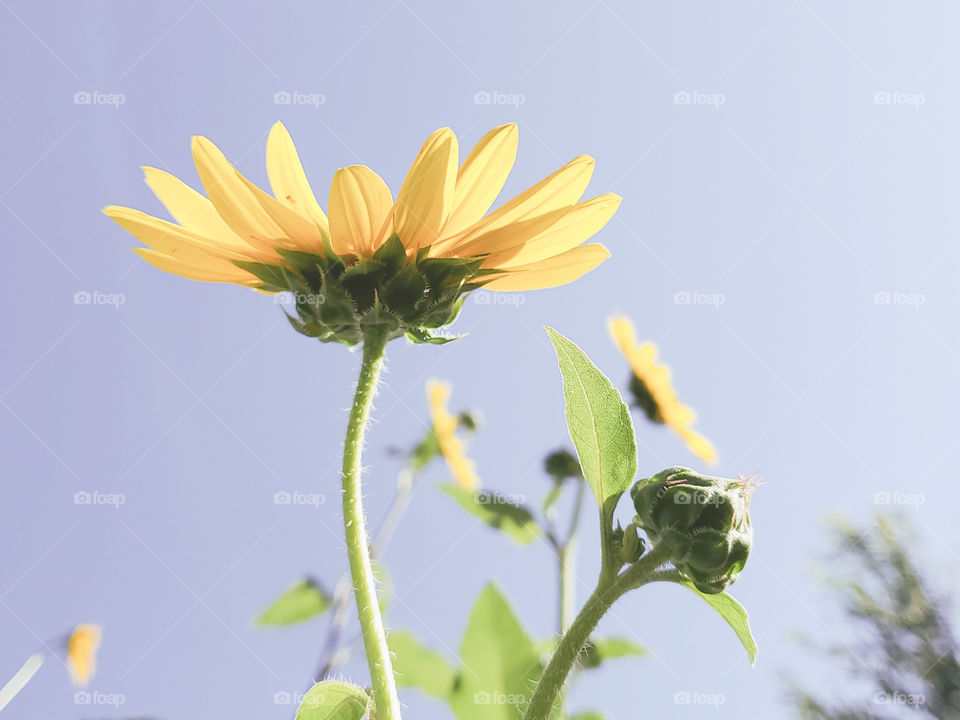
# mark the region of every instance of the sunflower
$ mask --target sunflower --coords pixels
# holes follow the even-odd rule
[[[94,624],[80,624],[75,627],[67,642],[66,655],[68,668],[74,685],[80,687],[85,687],[94,674],[96,665],[95,660],[101,637],[101,628]]]
[[[267,172],[273,195],[266,193],[240,174],[209,139],[193,138],[193,157],[207,198],[165,171],[145,167],[145,180],[177,222],[169,222],[130,208],[110,206],[104,212],[149,247],[133,248],[143,259],[163,270],[196,280],[240,284],[268,292],[293,292],[297,313],[290,321],[301,332],[324,341],[360,342],[369,325],[387,326],[389,338],[405,333],[417,342],[442,342],[428,331],[453,321],[465,294],[480,287],[497,291],[524,291],[564,285],[591,270],[610,255],[601,244],[582,245],[610,219],[621,199],[612,193],[581,202],[594,167],[594,159],[583,154],[488,215],[514,164],[518,141],[517,125],[507,124],[489,131],[458,166],[458,139],[448,127],[437,130],[424,142],[395,198],[384,181],[367,166],[356,165],[340,169],[333,176],[326,213],[320,208],[286,128],[277,122],[267,140]]]
[[[455,433],[460,423],[459,419],[448,412],[447,405],[452,389],[451,384],[435,380],[429,380],[426,387],[429,408],[433,426],[433,431],[437,439],[440,450],[446,461],[458,484],[466,490],[474,491],[478,489],[479,483],[474,464],[466,455],[464,445]]]
[[[632,372],[630,387],[635,402],[652,422],[669,426],[685,441],[690,451],[711,465],[716,459],[716,452],[709,440],[691,428],[697,416],[690,408],[681,404],[671,384],[671,372],[668,366],[657,363],[657,347],[649,341],[638,346],[632,324],[627,317],[619,316],[608,319],[609,330],[616,344],[631,366]]]

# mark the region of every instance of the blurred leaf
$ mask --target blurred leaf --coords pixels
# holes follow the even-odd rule
[[[474,605],[460,649],[461,658],[465,669],[460,675],[450,699],[451,708],[460,720],[521,720],[541,671],[540,657],[530,638],[522,628],[507,602],[494,585],[490,584],[483,591]]]
[[[440,455],[441,451],[439,440],[432,426],[426,434],[420,443],[414,448],[409,457],[409,464],[412,470],[417,471],[423,470],[432,460]]]
[[[636,441],[629,409],[611,383],[579,347],[548,326],[547,330],[556,352],[563,380],[566,419],[570,435],[576,448],[584,476],[592,489],[605,520],[612,518],[614,508],[622,493],[628,489],[636,473]]]
[[[737,635],[748,654],[751,665],[755,664],[757,652],[757,646],[750,629],[746,610],[731,596],[726,593],[712,594],[701,593],[691,582],[677,578],[665,578],[684,586],[692,591],[715,609],[726,621]]]
[[[605,660],[613,660],[620,657],[647,655],[651,652],[644,647],[624,638],[591,638],[590,643],[583,652],[587,661],[583,663],[584,667],[591,668],[597,667]]]
[[[604,718],[599,712],[595,711],[585,711],[577,713],[570,717],[570,720],[604,720]]]
[[[306,694],[297,711],[296,720],[360,720],[366,715],[369,698],[366,692],[359,687],[347,683],[335,681],[324,681],[314,685]]]
[[[287,590],[275,601],[254,621],[257,626],[282,626],[294,624],[306,621],[324,613],[329,608],[330,599],[326,592],[312,579],[307,578],[299,582]]]
[[[519,544],[528,544],[539,536],[540,530],[531,513],[525,506],[509,502],[494,491],[472,491],[455,484],[444,484],[439,487],[458,502],[466,511],[493,527],[502,530]]]
[[[397,684],[402,687],[417,687],[427,694],[439,698],[446,698],[451,693],[454,677],[454,671],[442,655],[421,645],[411,633],[403,631],[392,631],[388,638],[388,645],[394,656],[394,670],[397,675]]]

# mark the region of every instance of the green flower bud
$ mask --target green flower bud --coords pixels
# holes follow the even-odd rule
[[[671,549],[670,560],[678,570],[688,577],[701,592],[712,594],[721,592],[734,582],[745,565],[752,545],[753,534],[749,514],[749,500],[755,486],[745,478],[731,479],[701,475],[687,468],[672,467],[648,479],[637,482],[630,491],[637,513],[636,523],[645,530],[651,541],[658,547],[668,545]]]
[[[472,432],[476,431],[480,423],[480,418],[478,412],[464,411],[457,415],[457,419],[458,425],[468,431]]]
[[[544,461],[544,468],[546,473],[551,476],[560,481],[564,480],[568,478],[581,477],[582,473],[579,462],[571,453],[566,450],[558,450],[549,454]]]

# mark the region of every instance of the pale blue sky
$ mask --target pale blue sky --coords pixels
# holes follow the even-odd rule
[[[389,499],[397,463],[387,449],[412,443],[425,426],[424,380],[433,376],[454,382],[453,406],[480,408],[487,419],[470,447],[486,484],[537,501],[546,489],[539,458],[566,438],[558,371],[541,325],[550,324],[578,343],[621,384],[627,370],[606,334],[605,317],[625,311],[674,368],[676,385],[721,453],[721,473],[757,472],[769,483],[754,495],[756,551],[733,593],[750,609],[761,653],[755,670],[723,622],[677,587],[653,588],[626,599],[603,624],[604,633],[630,634],[657,652],[653,658],[621,661],[579,683],[571,704],[624,719],[642,704],[650,717],[785,716],[780,673],[816,676],[790,637],[796,631],[837,630],[812,564],[826,546],[820,520],[831,512],[867,519],[881,491],[918,501],[900,509],[917,523],[934,568],[951,558],[957,543],[953,469],[958,461],[955,410],[960,339],[956,322],[960,175],[960,11],[951,3],[783,1],[770,3],[492,2],[474,6],[414,0],[362,3],[33,3],[5,0],[0,7],[4,137],[0,150],[0,226],[7,250],[0,385],[0,433],[5,483],[0,597],[1,675],[8,676],[43,642],[52,646],[78,620],[104,624],[100,671],[91,689],[125,696],[123,708],[77,706],[63,670],[51,662],[7,711],[9,718],[113,716],[287,718],[293,708],[274,703],[275,693],[302,689],[316,662],[326,622],[284,631],[256,630],[250,620],[284,587],[307,571],[333,582],[344,569],[335,467],[358,357],[339,346],[322,345],[292,333],[272,300],[238,288],[194,283],[156,271],[128,252],[133,240],[99,213],[115,202],[162,214],[138,167],[155,164],[197,185],[189,151],[190,135],[207,134],[252,180],[263,183],[265,134],[277,119],[287,124],[321,198],[335,168],[362,161],[380,171],[394,190],[427,133],[449,124],[467,147],[491,127],[510,120],[520,123],[520,155],[504,194],[518,192],[581,152],[598,159],[590,194],[614,191],[625,197],[620,213],[599,236],[614,257],[574,286],[523,295],[521,305],[468,304],[457,327],[469,337],[442,348],[394,343],[368,449],[370,513],[377,519]],[[430,469],[385,559],[399,596],[388,618],[453,658],[473,600],[487,581],[497,580],[531,634],[550,634],[555,614],[553,565],[545,545],[518,551],[503,537],[471,522],[433,486],[448,479],[440,466]],[[641,473],[692,460],[674,436],[639,422]],[[590,589],[597,567],[593,520],[581,542],[581,598]],[[274,505],[277,490],[323,493],[329,501],[317,509]],[[405,692],[410,718],[448,718],[443,704]],[[123,494],[120,507],[74,505],[81,490]],[[720,708],[676,705],[677,692],[724,694]],[[77,292],[123,295],[123,305],[74,304]],[[359,658],[345,673],[366,682]],[[284,91],[304,102],[275,103]]]

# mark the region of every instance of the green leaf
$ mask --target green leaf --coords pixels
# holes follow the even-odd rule
[[[647,649],[628,639],[615,637],[611,638],[592,638],[585,654],[590,658],[590,663],[585,666],[592,668],[599,666],[603,661],[630,656],[643,656],[650,653]]]
[[[454,672],[444,657],[437,652],[424,647],[411,633],[403,631],[394,631],[389,634],[388,645],[394,656],[393,668],[397,675],[397,682],[400,687],[417,687],[427,694],[439,698],[446,698],[453,688]]]
[[[370,699],[366,692],[361,688],[348,683],[336,681],[324,681],[314,685],[306,694],[296,713],[295,720],[361,720],[367,713],[367,709]]]
[[[466,511],[493,527],[501,530],[522,545],[530,543],[539,536],[540,530],[530,511],[522,505],[510,502],[500,494],[493,491],[482,490],[474,492],[454,484],[444,484],[439,488],[455,499]]]
[[[668,577],[663,578],[688,588],[715,609],[726,621],[737,635],[747,652],[751,665],[755,664],[757,653],[757,644],[750,630],[747,611],[731,596],[726,593],[710,594],[702,593],[689,581],[678,577],[674,578]]]
[[[435,458],[441,454],[439,440],[433,428],[430,428],[427,432],[422,441],[415,446],[409,457],[409,462],[411,469],[417,472],[422,470]]]
[[[459,720],[521,720],[541,672],[540,657],[530,638],[522,628],[507,602],[494,585],[490,584],[483,591],[474,605],[462,643],[460,652],[464,668],[450,698],[451,707]]]
[[[599,712],[595,711],[585,711],[583,712],[579,712],[571,716],[569,720],[604,720],[604,718]]]
[[[584,476],[592,489],[606,521],[612,517],[614,508],[622,493],[628,489],[636,473],[636,441],[629,409],[608,378],[594,365],[580,348],[552,328],[546,327],[556,352],[563,380],[566,418],[570,435],[576,448]]]
[[[275,601],[254,621],[257,626],[284,626],[303,622],[322,614],[329,608],[330,599],[326,592],[312,579],[307,578],[299,582],[287,590]]]

